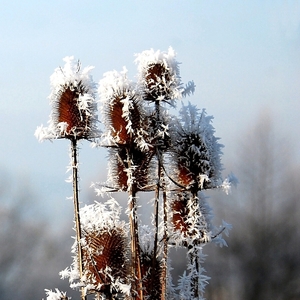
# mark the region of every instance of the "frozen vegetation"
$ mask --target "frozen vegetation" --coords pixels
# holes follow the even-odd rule
[[[70,179],[73,184],[74,213],[76,237],[72,250],[73,263],[60,273],[61,277],[69,280],[71,288],[81,290],[81,300],[91,297],[98,299],[172,299],[185,300],[204,299],[205,288],[209,280],[209,276],[203,266],[205,259],[204,246],[212,242],[222,247],[227,245],[222,234],[228,235],[231,226],[224,221],[216,227],[212,222],[213,214],[205,190],[219,189],[228,193],[232,184],[237,183],[234,174],[222,179],[222,146],[212,124],[213,117],[186,100],[194,91],[196,85],[191,81],[184,85],[181,81],[179,67],[174,50],[170,48],[166,52],[150,50],[144,51],[136,56],[137,72],[136,81],[129,80],[126,68],[119,72],[115,71],[107,72],[97,86],[91,75],[92,67],[82,68],[80,62],[76,62],[73,57],[65,57],[65,66],[56,69],[50,79],[52,91],[49,97],[52,109],[47,127],[41,126],[37,128],[35,134],[39,141],[61,139],[69,139],[71,143]],[[93,147],[106,147],[109,154],[107,182],[94,184],[95,191],[99,197],[96,203],[79,207],[78,178],[78,141],[84,139],[89,141]],[[172,264],[169,253],[171,248],[186,248],[186,269],[177,283],[173,283],[171,274]],[[138,209],[144,205],[138,195],[144,192],[150,192],[153,196],[153,212],[151,226],[143,224]],[[66,294],[57,290],[46,290],[47,300],[69,299]],[[128,194],[128,206],[123,208],[114,198],[114,194],[122,191]],[[122,210],[127,213],[128,218],[124,220],[120,217]],[[177,115],[171,114],[171,109],[179,107]]]

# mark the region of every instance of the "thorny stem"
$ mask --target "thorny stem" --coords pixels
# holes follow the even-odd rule
[[[191,290],[193,294],[192,296],[194,299],[198,299],[199,295],[199,283],[200,279],[199,276],[200,272],[199,259],[199,250],[197,249],[195,241],[193,241],[192,245],[189,245],[192,249],[189,255],[190,256],[190,260],[192,267],[194,264],[195,268],[195,271],[191,279]],[[192,198],[194,209],[195,210],[194,214],[196,217],[196,230],[199,230],[199,221],[200,223],[199,217],[200,219],[199,212],[200,214],[199,208],[200,210],[199,204],[199,200],[197,194],[198,193],[194,191],[193,193],[192,191]]]
[[[83,257],[82,251],[81,240],[81,227],[79,210],[78,183],[78,170],[77,165],[78,167],[77,156],[77,142],[76,138],[72,138],[71,141],[72,160],[73,182],[73,193],[74,211],[75,217],[76,233],[76,237],[78,249],[78,258],[79,270],[80,278],[82,281],[83,271],[83,261],[82,257]],[[82,288],[81,291],[81,298],[82,300],[86,300],[87,299],[85,295],[84,288]]]
[[[151,288],[154,289],[155,275],[156,277],[155,270],[156,261],[157,253],[158,242],[159,218],[159,195],[161,182],[162,164],[160,159],[160,155],[158,147],[159,147],[159,139],[155,138],[156,150],[156,154],[158,158],[158,165],[157,182],[155,190],[154,214],[154,224],[155,228],[154,245],[152,261],[151,283]],[[159,101],[155,101],[156,121],[155,132],[157,133],[159,128],[160,116],[160,106]]]
[[[163,262],[161,278],[162,287],[161,300],[165,300],[166,299],[167,281],[166,283],[167,273],[167,269],[168,249],[168,237],[167,224],[168,220],[167,209],[167,196],[165,182],[163,177],[162,180],[163,200],[163,205],[164,225],[163,245]]]
[[[137,218],[136,213],[136,197],[135,192],[132,191],[130,198],[129,205],[130,215],[129,220],[130,220],[131,242],[132,264],[132,272],[133,278],[135,282],[134,287],[137,292],[138,296],[136,299],[134,296],[134,300],[135,299],[143,300],[143,295],[142,276],[141,271],[140,252],[140,248],[138,239],[138,225],[136,219]]]
[[[129,197],[129,217],[131,237],[131,244],[132,266],[132,273],[133,279],[135,283],[134,285],[134,289],[137,293],[137,299],[134,295],[134,299],[143,300],[143,289],[141,269],[140,252],[139,240],[138,231],[137,217],[136,190],[135,185],[131,182],[128,189]],[[131,170],[131,157],[129,151],[127,151],[128,169]]]

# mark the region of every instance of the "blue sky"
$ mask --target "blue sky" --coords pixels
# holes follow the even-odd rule
[[[72,194],[71,185],[64,182],[66,167],[69,161],[67,141],[59,141],[38,143],[33,134],[37,126],[47,123],[50,109],[47,97],[50,93],[49,78],[55,68],[63,64],[62,59],[70,54],[81,60],[83,66],[91,65],[96,66],[92,73],[96,83],[102,78],[103,73],[114,69],[119,70],[126,65],[133,80],[136,73],[134,54],[151,48],[165,50],[171,45],[177,53],[177,58],[181,63],[181,74],[183,82],[194,80],[197,90],[189,100],[200,108],[206,108],[208,113],[214,116],[214,127],[224,146],[224,162],[234,158],[238,140],[256,119],[262,109],[271,111],[279,127],[296,147],[300,148],[298,137],[300,101],[300,1],[205,1],[197,0],[107,1],[2,1],[0,15],[0,55],[1,59],[0,76],[0,122],[1,126],[0,161],[1,168],[28,180],[38,195],[55,204],[54,211],[60,219],[63,210],[72,205],[64,199]],[[82,164],[82,190],[86,189],[91,181],[104,180],[106,151],[91,149],[84,141],[81,146],[80,160]]]

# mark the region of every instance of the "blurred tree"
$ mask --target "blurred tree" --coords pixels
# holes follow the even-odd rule
[[[40,217],[44,214],[35,210],[37,198],[32,191],[28,182],[25,182],[25,178],[10,178],[8,173],[1,171],[0,196],[0,300],[12,299],[16,300],[33,299],[40,299],[46,296],[43,288],[48,288],[57,287],[65,290],[69,290],[67,282],[60,280],[58,272],[71,261],[70,254],[70,247],[73,242],[70,238],[70,232],[62,228],[60,233],[54,233],[48,225],[46,221]],[[69,243],[59,243],[63,240],[69,240]]]
[[[238,190],[234,193],[234,200],[227,203],[224,209],[228,212],[222,214],[227,220],[233,224],[233,233],[229,239],[229,250],[220,252],[217,248],[211,250],[216,253],[210,256],[207,262],[207,268],[212,277],[211,286],[207,288],[207,296],[209,300],[226,299],[263,300],[268,299],[289,300],[300,299],[300,229],[299,208],[300,188],[298,181],[300,174],[300,167],[296,165],[296,160],[292,154],[290,142],[280,136],[280,129],[279,124],[275,124],[269,114],[264,111],[252,129],[244,134],[235,169],[237,172],[240,183]]]

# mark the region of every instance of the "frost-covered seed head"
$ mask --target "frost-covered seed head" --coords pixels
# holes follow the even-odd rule
[[[120,279],[124,282],[128,281],[129,273],[127,262],[127,238],[123,229],[118,227],[110,229],[106,228],[99,230],[92,230],[89,232],[85,232],[83,237],[85,246],[83,248],[83,253],[84,273],[87,283],[95,285],[97,291],[109,294],[112,289],[113,280]]]
[[[76,139],[87,139],[99,137],[100,133],[97,127],[98,125],[97,107],[95,97],[95,90],[96,86],[90,74],[89,73],[93,67],[88,67],[81,70],[80,62],[74,63],[74,57],[66,57],[64,60],[66,65],[62,68],[57,68],[50,78],[52,91],[49,97],[52,108],[48,127],[46,128],[42,126],[37,129],[35,135],[41,141],[45,139],[61,138]]]
[[[129,186],[134,186],[135,191],[141,190],[149,184],[152,165],[152,152],[141,151],[138,147],[133,147],[127,150],[124,146],[120,148],[113,148],[109,149],[110,162],[109,167],[109,181],[113,186],[119,190],[126,191]]]
[[[171,163],[175,170],[175,176],[180,184],[185,186],[195,192],[202,189],[207,189],[217,187],[222,182],[221,177],[222,164],[221,163],[221,151],[222,145],[218,143],[218,139],[214,135],[214,129],[211,123],[211,117],[207,117],[204,109],[200,114],[196,107],[190,104],[183,106],[180,112],[180,119],[175,123],[173,131],[177,133],[173,136],[172,147],[170,151],[172,159]]]
[[[126,223],[120,220],[121,209],[118,203],[113,198],[103,204],[96,202],[94,204],[85,206],[80,209],[82,236],[81,242],[83,255],[83,276],[80,281],[78,266],[78,245],[76,241],[72,247],[72,253],[74,253],[73,262],[71,266],[60,273],[63,278],[69,278],[71,288],[83,287],[88,291],[95,291],[106,294],[106,293],[127,290],[126,285],[128,288],[130,278],[128,266],[128,235]]]
[[[127,70],[125,69],[121,72],[114,71],[105,73],[103,78],[99,83],[99,94],[102,105],[101,108],[105,125],[107,130],[103,138],[107,140],[112,144],[123,145],[129,145],[134,143],[141,148],[145,148],[146,140],[146,132],[145,127],[147,123],[145,119],[145,114],[139,100],[139,97],[136,90],[136,85],[127,78]]]
[[[139,76],[138,77],[138,85],[145,100],[154,101],[165,101],[173,103],[174,100],[182,97],[183,90],[179,74],[179,64],[176,60],[174,51],[170,46],[168,52],[154,51],[153,49],[145,51],[137,55],[136,62],[138,65]]]

